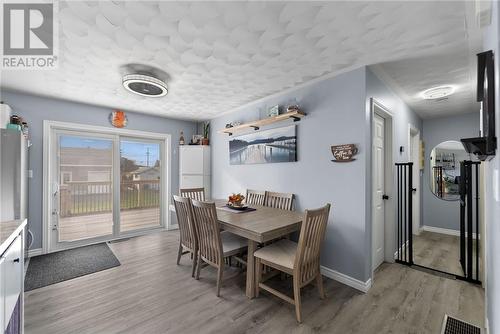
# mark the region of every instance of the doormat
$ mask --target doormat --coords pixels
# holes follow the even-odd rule
[[[102,243],[94,245],[86,246],[33,257],[30,260],[26,275],[25,284],[25,291],[29,291],[78,277],[90,274],[118,266],[121,266],[119,261],[106,243]]]

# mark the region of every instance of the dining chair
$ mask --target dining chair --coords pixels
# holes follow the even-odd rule
[[[264,205],[266,191],[262,191],[254,190],[247,189],[246,196],[246,204],[251,205],[251,204],[258,205]]]
[[[316,282],[321,300],[325,298],[322,277],[320,270],[320,251],[324,238],[330,210],[330,204],[326,204],[324,207],[312,210],[306,210],[302,221],[299,239],[297,243],[287,239],[283,239],[277,242],[273,243],[258,250],[254,253],[256,270],[256,295],[258,298],[260,289],[265,290],[281,298],[295,306],[296,316],[298,323],[302,322],[301,309],[300,289],[315,280]],[[293,276],[293,299],[263,283],[262,274],[262,265],[268,266]]]
[[[188,197],[191,199],[201,201],[205,201],[205,195],[204,188],[183,188],[185,189],[180,189],[179,192],[180,196],[184,197]]]
[[[192,208],[191,200],[190,198],[173,195],[173,199],[180,233],[180,240],[177,261],[178,266],[180,262],[181,256],[190,253],[193,260],[192,269],[192,277],[194,277],[197,260],[198,248],[198,244],[197,237],[195,232]]]
[[[294,194],[288,193],[284,193],[272,192],[266,191],[264,205],[270,207],[285,210],[293,210],[294,198]]]
[[[217,291],[216,295],[220,297],[220,290],[222,281],[224,266],[224,259],[233,256],[243,253],[247,248],[247,240],[230,232],[220,231],[220,225],[217,217],[217,213],[215,203],[192,200],[193,212],[196,223],[195,228],[197,232],[198,240],[198,246],[199,250],[196,277],[197,281],[199,279],[202,261],[211,266],[217,268]]]

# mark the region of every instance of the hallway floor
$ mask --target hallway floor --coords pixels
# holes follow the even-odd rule
[[[454,236],[426,231],[422,231],[419,235],[413,235],[413,245],[414,263],[426,267],[443,271],[451,274],[460,275],[464,274],[460,264],[460,240],[458,236]]]

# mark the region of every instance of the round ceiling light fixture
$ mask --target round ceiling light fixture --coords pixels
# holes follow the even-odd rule
[[[160,97],[165,96],[168,92],[167,83],[157,78],[147,74],[128,74],[123,76],[122,85],[123,83],[124,88],[131,92],[142,96],[149,97]]]
[[[455,87],[451,85],[442,85],[444,86],[440,86],[432,88],[426,90],[421,93],[422,98],[428,100],[441,99],[448,96],[452,95],[455,91]]]

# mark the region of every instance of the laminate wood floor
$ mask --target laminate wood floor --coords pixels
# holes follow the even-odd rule
[[[397,264],[382,264],[375,274],[373,286],[366,295],[336,281],[324,278],[327,299],[320,300],[315,286],[304,287],[302,294],[304,324],[296,324],[293,306],[286,303],[264,292],[257,299],[249,300],[245,295],[245,275],[236,268],[226,270],[220,299],[215,296],[216,271],[208,267],[202,270],[199,282],[191,278],[191,265],[187,255],[183,257],[179,266],[175,265],[178,243],[178,231],[151,234],[111,244],[112,249],[121,262],[121,266],[28,292],[25,296],[25,328],[27,334],[118,333],[366,333],[439,333],[445,312],[483,327],[484,293],[480,287],[465,282],[438,277]],[[282,286],[290,286],[290,282],[277,279],[273,283]]]
[[[439,270],[458,275],[464,275],[463,271],[460,264],[460,241],[458,236],[454,236],[426,231],[422,231],[419,235],[413,235],[414,261],[415,263],[426,267]]]

